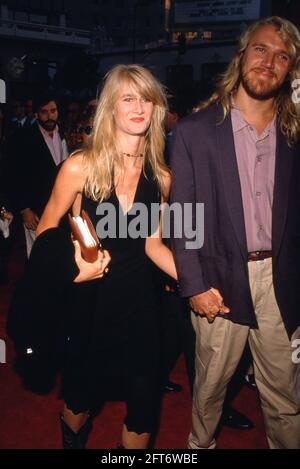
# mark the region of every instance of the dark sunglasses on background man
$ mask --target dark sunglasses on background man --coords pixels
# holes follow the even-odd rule
[[[76,129],[76,133],[84,133],[88,135],[90,135],[93,129],[93,127],[91,126],[88,126],[84,127],[80,127]]]

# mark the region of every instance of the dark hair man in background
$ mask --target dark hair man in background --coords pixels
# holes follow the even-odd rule
[[[38,97],[34,102],[34,109],[36,117],[36,121],[29,127],[20,131],[10,146],[10,158],[11,172],[14,182],[11,186],[13,191],[12,196],[17,208],[21,213],[24,225],[28,257],[35,237],[35,232],[39,219],[50,196],[60,163],[66,159],[68,153],[65,140],[58,126],[58,121],[59,115],[57,102],[53,96],[46,95]]]

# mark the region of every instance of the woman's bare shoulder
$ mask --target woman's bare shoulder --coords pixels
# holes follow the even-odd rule
[[[66,159],[61,168],[64,172],[66,174],[74,175],[72,176],[81,175],[82,177],[83,169],[83,153],[81,152],[77,152]]]
[[[70,187],[77,192],[81,192],[84,185],[85,180],[83,166],[83,153],[77,153],[69,157],[68,157],[62,165],[60,170],[58,179],[62,186]]]

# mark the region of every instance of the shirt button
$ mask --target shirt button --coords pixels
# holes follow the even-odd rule
[[[263,226],[261,225],[259,225],[258,229],[259,227],[259,231],[262,231],[263,230]]]
[[[261,196],[261,192],[257,191],[256,194],[256,196]]]
[[[257,156],[257,161],[260,162],[262,161],[262,157],[261,156]]]

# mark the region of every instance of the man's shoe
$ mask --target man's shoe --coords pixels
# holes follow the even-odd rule
[[[235,409],[229,406],[224,409],[222,414],[220,423],[225,426],[236,429],[245,430],[249,430],[253,428],[254,426],[253,422],[247,417],[246,416]]]
[[[257,389],[257,385],[256,384],[254,374],[246,374],[244,378],[244,384],[249,388],[253,390],[255,390]]]
[[[183,388],[182,387],[182,386],[176,383],[172,382],[168,380],[164,385],[163,390],[166,392],[172,392],[174,393],[181,392]]]

